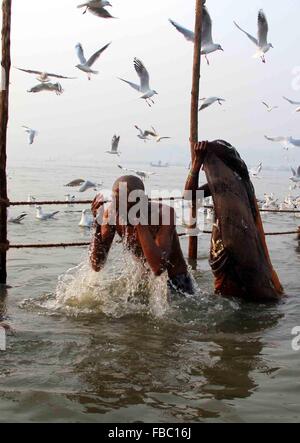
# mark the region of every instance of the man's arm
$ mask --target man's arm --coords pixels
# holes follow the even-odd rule
[[[110,209],[108,209],[104,212],[103,219],[99,225],[96,220],[96,226],[95,231],[91,245],[90,252],[90,261],[92,268],[95,272],[99,272],[102,269],[106,262],[111,246],[113,242],[116,230],[115,226],[109,225],[110,215]],[[99,209],[103,208],[103,197],[100,195],[95,198],[92,205],[92,213],[96,219]]]
[[[145,257],[153,272],[156,276],[160,276],[160,275],[167,270],[168,265],[168,261],[170,257],[172,250],[173,239],[175,231],[175,214],[174,209],[168,207],[168,210],[171,210],[171,221],[169,225],[165,226],[161,226],[157,234],[155,240],[150,231],[149,226],[138,225],[137,228],[138,237]]]

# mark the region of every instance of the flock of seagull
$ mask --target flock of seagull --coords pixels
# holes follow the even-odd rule
[[[138,78],[138,83],[119,77],[117,78],[139,94],[139,98],[145,101],[150,108],[155,104],[154,98],[159,94],[150,84],[150,74],[143,62],[139,58],[134,58],[133,65]],[[254,57],[266,64],[266,54],[274,47],[268,40],[269,27],[267,17],[263,10],[259,10],[257,22],[257,38],[247,32],[236,21],[234,24],[238,30],[244,34],[256,47]],[[59,80],[73,80],[77,78],[43,71],[20,68],[15,68],[25,73],[37,76],[38,84],[29,89],[28,93],[54,92],[58,95],[63,94],[64,90]],[[215,43],[213,37],[212,20],[206,6],[206,0],[203,0],[202,33],[201,53],[205,58],[209,66],[210,62],[209,56],[216,51],[223,51],[222,45]],[[111,41],[87,58],[81,43],[76,44],[75,50],[79,61],[76,68],[87,75],[88,80],[99,73],[93,66],[111,45]],[[90,13],[102,19],[117,19],[107,10],[113,6],[108,0],[91,0],[77,6],[83,10],[83,14]],[[172,137],[161,136],[153,126],[149,129],[142,129],[136,124],[137,138],[145,143],[152,140],[159,143]],[[78,191],[82,193],[90,189],[98,190],[102,183],[95,183],[89,180],[77,179],[65,185],[69,187],[79,187]],[[300,141],[290,136],[264,137],[269,141],[282,144],[284,149],[288,150],[291,146],[300,148]],[[195,33],[169,18],[170,23],[188,42],[195,42]],[[212,96],[200,99],[201,103],[199,110],[200,112],[215,104],[221,105],[225,102],[224,98]],[[115,134],[112,139],[111,146],[106,153],[118,157],[122,154],[119,149],[120,143],[120,136]],[[135,174],[144,180],[156,173],[140,170],[130,169],[118,164],[118,169]],[[48,220],[56,216],[58,212],[44,213],[42,207],[36,207],[36,217],[40,220]],[[22,126],[28,137],[28,143],[32,146],[39,132],[27,126]],[[300,185],[300,166],[296,171],[293,167],[291,180],[293,189]],[[264,165],[261,163],[249,171],[252,178],[259,178]],[[300,102],[283,97],[290,104],[296,107],[296,112],[300,112]],[[23,213],[14,219],[10,218],[11,223],[21,223],[27,215]],[[274,112],[278,107],[262,102],[267,112]],[[275,199],[269,195],[261,205],[274,205]],[[86,209],[82,214],[81,226],[85,225],[88,218]],[[288,205],[298,205],[298,200],[292,202],[290,197],[284,203]],[[67,195],[65,200],[70,204],[74,201],[75,196]]]
[[[29,207],[34,207],[36,212],[35,218],[40,221],[47,221],[55,219],[60,212],[61,211],[45,212],[42,206],[36,205],[36,198],[30,195],[29,194],[28,199]],[[81,214],[81,218],[78,225],[85,228],[91,228],[94,222],[93,218],[89,209],[84,209]],[[20,225],[28,215],[27,211],[15,216],[8,214],[8,223],[18,225]],[[94,184],[90,182],[86,182],[82,180],[81,185],[80,192],[85,192],[85,190],[92,188],[97,189],[103,185],[101,184]],[[71,208],[76,200],[75,195],[67,194],[65,199],[67,208]],[[74,187],[75,180],[67,185]],[[77,180],[76,186],[80,186]]]
[[[281,203],[277,197],[276,199],[273,193],[269,194],[266,193],[263,200],[259,201],[258,201],[260,209],[266,210],[295,211],[300,209],[300,196],[296,197],[294,197],[290,194],[286,197],[284,199]],[[299,217],[298,213],[294,216]]]

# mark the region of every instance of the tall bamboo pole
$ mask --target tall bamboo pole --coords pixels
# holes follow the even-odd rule
[[[2,203],[7,202],[7,188],[6,165],[7,158],[6,151],[9,102],[9,83],[11,62],[10,51],[11,18],[11,4],[12,0],[2,0],[2,59],[1,63],[2,67],[2,81],[0,95],[0,199]],[[0,284],[6,284],[7,278],[6,262],[7,252],[5,248],[7,244],[7,209],[6,204],[1,204],[0,207]]]
[[[201,62],[201,47],[203,8],[205,1],[201,0],[196,0],[195,23],[195,38],[194,47],[193,70],[192,88],[191,97],[190,131],[191,157],[193,163],[194,157],[194,145],[198,140],[198,117],[199,95],[200,72]],[[190,237],[189,244],[189,259],[193,261],[197,261],[198,249],[198,237]],[[193,206],[191,210],[191,216],[193,220],[197,220],[197,213],[196,202],[193,202]],[[195,229],[197,223],[193,223]]]

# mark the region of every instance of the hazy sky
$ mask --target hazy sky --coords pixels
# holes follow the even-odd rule
[[[188,160],[189,115],[193,45],[185,40],[168,22],[168,17],[192,29],[194,25],[194,0],[128,0],[112,0],[114,14],[119,20],[104,20],[89,14],[84,15],[76,7],[80,0],[13,0],[12,66],[45,70],[78,77],[77,80],[61,81],[65,92],[59,98],[55,94],[43,93],[33,95],[25,91],[39,82],[33,77],[12,69],[8,156],[12,160],[17,159],[71,157],[113,161],[105,153],[115,132],[121,135],[122,162],[161,159],[174,162]],[[216,42],[222,44],[225,51],[210,55],[211,66],[207,66],[203,58],[200,96],[218,95],[228,100],[223,108],[215,106],[200,114],[200,139],[224,138],[235,145],[251,165],[263,160],[272,165],[285,164],[284,154],[280,146],[264,141],[264,135],[291,135],[300,139],[300,114],[293,113],[294,108],[282,100],[282,94],[300,101],[300,91],[292,90],[293,70],[300,65],[298,23],[300,15],[300,0],[286,0],[282,2],[271,0],[207,0],[207,6],[213,20],[213,34]],[[255,46],[233,26],[233,19],[252,34],[256,33],[257,14],[260,7],[266,11],[270,27],[269,39],[275,47],[267,55],[267,65],[252,58]],[[150,72],[153,88],[159,92],[154,107],[150,110],[134,91],[118,80],[118,75],[134,82],[137,78],[133,66],[134,56],[141,58]],[[80,41],[88,56],[111,40],[112,45],[94,67],[101,72],[90,83],[84,74],[76,69],[77,60],[74,47]],[[137,139],[134,124],[147,128],[153,125],[163,134],[172,136],[172,140],[157,147],[154,143],[145,145]],[[40,132],[36,144],[28,148],[26,137],[20,127],[24,124],[35,128]],[[262,100],[281,107],[269,115],[261,104]],[[300,163],[300,149],[291,152],[291,162]]]

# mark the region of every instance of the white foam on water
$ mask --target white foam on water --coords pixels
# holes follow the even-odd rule
[[[164,316],[169,308],[167,282],[167,276],[155,277],[152,273],[147,271],[144,266],[132,257],[130,253],[124,251],[117,266],[107,266],[99,273],[93,272],[87,259],[78,266],[69,270],[59,278],[58,284],[55,293],[55,297],[51,297],[43,305],[48,309],[60,312],[70,316],[78,316],[84,314],[98,315],[102,313],[110,317],[119,318],[130,314],[145,313],[159,318]]]

